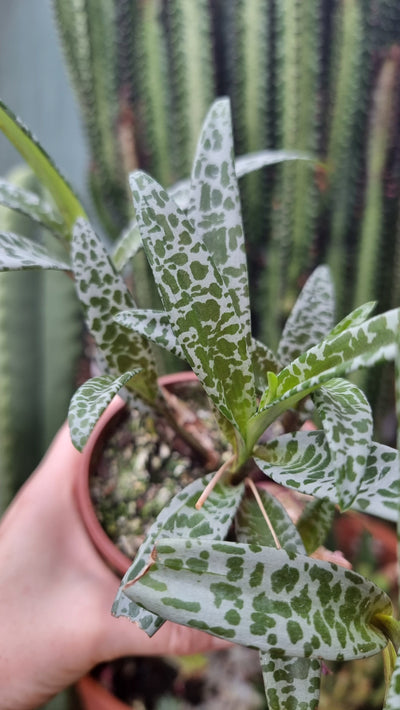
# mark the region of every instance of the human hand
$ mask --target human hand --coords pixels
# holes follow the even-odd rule
[[[201,632],[187,629],[167,622],[152,639],[126,619],[114,619],[109,612],[119,584],[118,578],[109,570],[92,545],[77,511],[74,496],[74,481],[79,469],[80,455],[71,444],[68,429],[65,424],[56,437],[45,458],[17,496],[0,522],[0,710],[26,710],[36,707],[79,678],[100,662],[127,655],[185,654],[226,647],[226,643]]]

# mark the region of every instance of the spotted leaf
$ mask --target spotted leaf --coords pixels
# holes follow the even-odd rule
[[[290,707],[294,710],[317,710],[319,701],[321,672],[321,662],[316,658],[274,658],[271,653],[260,652],[261,666],[264,680],[265,690],[269,710],[286,710]]]
[[[208,248],[228,290],[249,347],[251,340],[251,324],[247,267],[239,188],[235,169],[232,125],[229,99],[225,98],[214,102],[205,120],[200,137],[192,171],[188,216],[193,222],[197,234]]]
[[[285,710],[289,707],[304,707],[304,710],[318,706],[321,668],[319,659],[277,657],[273,652],[260,652],[260,659],[266,695],[270,709]],[[304,545],[296,527],[279,501],[266,490],[259,488],[260,503],[268,517],[269,525],[265,521],[263,513],[253,494],[248,496],[241,503],[236,518],[236,533],[239,541],[266,546],[274,547],[277,539],[280,545],[289,555],[305,553]],[[275,539],[271,533],[269,523],[274,530]]]
[[[370,301],[358,307],[350,313],[345,316],[332,330],[329,334],[329,337],[334,337],[347,330],[347,329],[364,323],[376,307],[376,301]]]
[[[118,314],[113,318],[116,322],[128,329],[141,334],[147,338],[152,342],[166,349],[182,359],[185,359],[185,354],[181,348],[179,342],[172,329],[168,313],[161,311],[135,309],[130,311],[124,311]]]
[[[208,540],[160,538],[156,542],[148,571],[124,591],[130,599],[166,619],[194,628],[202,629],[213,635],[257,648],[262,651],[289,656],[324,658],[331,660],[358,658],[375,654],[386,646],[386,637],[373,625],[375,614],[392,614],[391,602],[386,594],[375,585],[354,572],[330,563],[301,555],[289,556],[286,551],[241,543],[219,542]]]
[[[101,415],[114,397],[124,385],[128,383],[139,371],[132,371],[126,373],[115,379],[109,375],[103,375],[92,378],[79,387],[72,397],[69,408],[68,417],[71,439],[75,447],[80,451],[82,451],[94,427]]]
[[[332,460],[328,443],[324,431],[315,431],[307,432],[301,431],[283,435],[264,445],[258,446],[255,452],[255,459],[257,466],[276,482],[304,493],[321,498],[327,498],[334,503],[338,504],[338,494],[335,482],[335,466]],[[393,521],[397,521],[400,493],[400,483],[398,479],[399,457],[397,450],[372,441],[364,475],[356,497],[351,508]]]
[[[64,260],[52,255],[50,251],[43,246],[34,242],[28,238],[8,232],[0,232],[0,271],[20,270],[31,269],[51,269],[69,271],[71,270],[67,255]]]
[[[121,276],[117,274],[103,245],[89,224],[83,220],[78,220],[75,226],[71,253],[76,287],[80,300],[85,312],[86,323],[106,361],[111,375],[117,377],[125,372],[138,369],[142,371],[128,386],[140,394],[145,401],[153,403],[158,395],[157,376],[153,357],[148,341],[138,334],[133,335],[114,322],[114,316],[120,311],[134,307],[135,303]]]
[[[243,485],[234,487],[219,483],[214,488],[200,510],[195,509],[196,503],[206,485],[211,480],[213,473],[190,484],[182,491],[176,495],[160,513],[139,550],[133,563],[122,580],[112,611],[114,616],[126,616],[143,628],[149,636],[153,635],[163,622],[163,618],[135,604],[130,597],[127,586],[138,576],[143,573],[157,538],[161,536],[164,538],[175,537],[179,534],[190,539],[202,538],[220,540],[225,539],[243,494]],[[179,562],[177,566],[175,573],[179,572]]]
[[[326,436],[335,472],[338,501],[342,510],[350,507],[357,494],[362,481],[367,463],[373,430],[373,423],[371,407],[364,393],[355,385],[343,379],[336,378],[327,383],[314,393],[314,399]]]
[[[230,296],[221,276],[204,244],[195,233],[190,222],[159,185],[148,176],[141,172],[132,174],[130,179],[134,202],[143,242],[165,310],[169,316],[171,325],[188,362],[201,381],[210,398],[222,414],[245,436],[249,417],[255,412],[255,401],[254,380],[246,335],[246,328],[238,318]]]
[[[277,355],[278,360],[284,365],[288,364],[302,353],[325,338],[333,328],[334,320],[334,309],[335,305],[333,285],[329,269],[325,266],[318,266],[313,272],[307,281],[298,298],[286,322],[278,348]]]
[[[361,324],[354,326],[332,338],[328,338],[314,346],[291,363],[277,375],[272,396],[270,388],[266,389],[261,398],[259,410],[249,424],[249,438],[255,443],[269,425],[284,411],[293,406],[301,399],[331,379],[345,375],[364,367],[370,367],[378,362],[394,359],[396,350],[395,339],[400,323],[400,309],[396,308],[375,317]]]
[[[20,212],[39,224],[47,228],[56,235],[67,236],[68,232],[65,224],[60,216],[47,201],[30,191],[13,184],[0,177],[0,204],[8,208]]]

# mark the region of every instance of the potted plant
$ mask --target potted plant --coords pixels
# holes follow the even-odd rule
[[[335,326],[333,288],[327,267],[318,267],[309,278],[286,323],[276,354],[252,337],[245,248],[237,176],[282,156],[259,155],[234,162],[229,102],[221,99],[212,106],[201,133],[190,182],[168,193],[149,176],[139,171],[130,178],[136,217],[114,256],[114,264],[137,247],[140,238],[153,273],[163,307],[158,311],[137,309],[130,293],[100,240],[60,179],[33,149],[31,139],[11,117],[8,132],[22,142],[73,233],[70,254],[62,258],[15,235],[1,235],[2,268],[58,268],[72,272],[90,332],[94,336],[104,371],[82,385],[72,399],[69,414],[71,437],[76,447],[82,451],[98,419],[123,386],[127,401],[137,406],[137,401],[166,420],[186,443],[207,459],[201,440],[181,423],[177,409],[160,386],[149,341],[166,348],[187,362],[210,400],[220,432],[230,450],[229,457],[175,495],[160,512],[123,580],[112,610],[115,616],[126,615],[152,636],[167,619],[258,649],[269,707],[274,708],[317,708],[323,660],[351,660],[383,652],[389,678],[395,666],[400,632],[389,597],[373,582],[333,562],[310,557],[330,527],[335,508],[362,510],[396,522],[398,515],[398,452],[372,440],[372,411],[361,389],[345,378],[357,369],[397,358],[400,308],[372,317],[373,304],[362,305]],[[262,476],[314,497],[296,527],[274,495],[254,484]],[[397,667],[387,696],[387,709],[397,706]],[[313,414],[320,428],[306,431],[301,425]]]

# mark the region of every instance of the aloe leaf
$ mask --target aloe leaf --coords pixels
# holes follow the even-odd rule
[[[7,181],[0,177],[0,204],[6,207],[17,211],[27,216],[35,222],[47,228],[52,232],[57,235],[67,236],[67,231],[64,223],[62,219],[47,201],[40,197],[35,193]]]
[[[136,212],[144,246],[166,311],[187,360],[199,378],[211,399],[222,414],[245,436],[248,420],[255,409],[255,396],[251,362],[247,346],[246,328],[238,319],[234,306],[222,278],[205,246],[194,232],[192,225],[159,185],[148,176],[141,172],[131,175],[131,184]]]
[[[205,120],[199,141],[192,171],[188,217],[193,221],[196,231],[209,250],[230,294],[237,314],[242,323],[249,344],[251,336],[250,309],[247,266],[239,189],[235,170],[232,125],[229,99],[224,98],[214,102]]]
[[[376,307],[376,301],[370,301],[358,307],[344,317],[332,330],[329,334],[329,337],[335,337],[341,333],[354,326],[360,325],[365,322]]]
[[[333,285],[329,270],[326,266],[318,266],[313,272],[307,281],[300,294],[286,322],[278,348],[277,357],[282,364],[286,365],[326,337],[333,327],[335,302]]]
[[[365,472],[373,430],[373,423],[371,407],[364,393],[355,385],[343,379],[337,378],[330,381],[314,393],[313,399],[318,411],[330,450],[332,461],[336,470],[335,476],[339,504],[342,510],[350,507],[357,493]]]
[[[239,542],[254,543],[262,546],[275,547],[276,543],[269,526],[266,521],[254,496],[251,493],[243,499],[236,515],[235,522],[236,536]],[[300,553],[304,554],[305,550],[300,534],[284,508],[277,499],[266,490],[260,487],[257,491],[260,501],[272,527],[280,546],[290,554]]]
[[[315,550],[323,544],[329,531],[331,530],[333,518],[335,511],[335,505],[327,498],[318,498],[309,502],[305,507],[298,521],[296,526],[304,545],[306,553],[311,555]]]
[[[9,271],[41,268],[42,269],[55,269],[59,270],[70,271],[71,267],[67,259],[64,261],[54,256],[43,246],[25,237],[9,232],[0,232],[0,271]]]
[[[265,691],[269,710],[286,710],[290,708],[301,710],[316,710],[318,707],[320,691],[321,663],[317,658],[273,658],[271,654],[260,652],[260,660],[264,679]]]
[[[286,551],[241,543],[223,542],[205,539],[164,538],[160,537],[156,542],[149,570],[124,591],[130,599],[166,619],[242,644],[258,648],[262,651],[299,657],[321,657],[331,660],[359,658],[375,654],[386,646],[386,637],[372,625],[374,616],[380,613],[392,615],[391,600],[376,585],[350,570],[302,555],[289,556]]]
[[[259,468],[276,482],[304,493],[321,498],[327,498],[334,503],[338,504],[338,495],[335,483],[335,466],[332,461],[328,442],[323,431],[305,432],[301,431],[283,435],[264,445],[258,446],[255,452],[255,462]],[[372,441],[364,476],[356,498],[352,504],[352,508],[392,521],[397,520],[400,491],[400,482],[398,478],[399,456],[397,450]]]
[[[143,572],[158,537],[162,534],[163,538],[174,537],[180,534],[192,539],[199,537],[220,540],[225,538],[242,497],[244,488],[243,484],[235,487],[229,486],[219,482],[211,492],[200,510],[195,509],[196,502],[207,484],[214,474],[210,474],[203,478],[196,480],[175,496],[161,512],[149,532],[146,539],[140,548],[133,563],[123,578],[112,609],[113,616],[128,616],[132,621],[136,621],[150,636],[154,634],[163,622],[162,618],[149,612],[133,603],[125,586]],[[199,562],[199,568],[202,564],[200,555]],[[176,573],[180,570],[178,562]]]
[[[52,196],[61,214],[70,235],[74,224],[77,218],[85,215],[83,208],[70,187],[41,146],[17,117],[0,100],[0,129],[23,157]]]
[[[140,394],[147,402],[153,403],[158,395],[157,376],[149,343],[140,335],[133,336],[112,320],[117,312],[133,308],[135,303],[121,276],[116,272],[103,245],[88,223],[81,219],[75,224],[71,253],[76,286],[80,301],[84,309],[87,325],[104,357],[112,375],[116,377],[127,371],[142,370],[128,386],[129,389]]]
[[[109,375],[104,375],[93,377],[78,388],[71,400],[68,415],[68,420],[70,431],[71,439],[75,447],[80,451],[82,451],[95,425],[102,414],[113,398],[128,381],[140,371],[138,370],[125,373],[116,379]]]
[[[174,354],[178,357],[185,359],[185,355],[171,327],[168,315],[163,311],[145,310],[138,309],[119,313],[114,318],[115,322],[134,332],[139,333],[147,338],[152,342],[166,349]]]

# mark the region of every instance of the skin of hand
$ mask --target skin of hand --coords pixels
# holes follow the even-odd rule
[[[81,677],[98,663],[127,655],[185,654],[225,648],[227,644],[200,631],[190,630],[167,622],[152,639],[126,619],[116,619],[111,616],[110,609],[119,584],[118,578],[109,570],[92,545],[77,511],[74,495],[74,481],[79,469],[80,455],[70,442],[68,427],[63,425],[41,464],[20,491],[0,521],[0,710],[28,710],[36,707]]]

